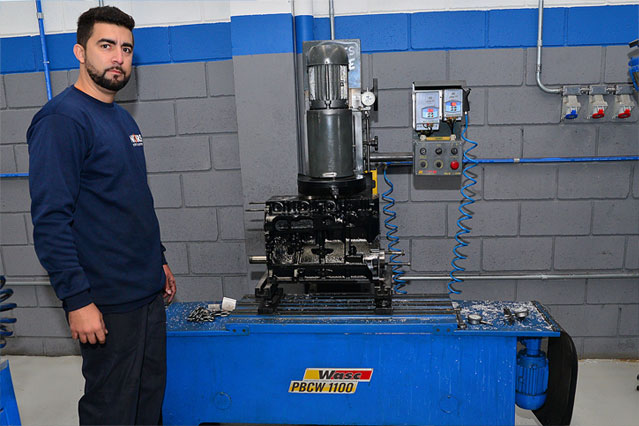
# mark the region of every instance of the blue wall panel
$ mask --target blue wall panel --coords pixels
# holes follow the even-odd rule
[[[486,29],[486,13],[481,11],[462,11],[457,12],[416,13],[411,16],[411,38],[412,48],[418,50],[438,49],[447,48],[453,49],[464,48],[478,48],[485,47]]]
[[[407,14],[379,14],[375,15],[351,16],[337,17],[335,21],[336,31],[335,37],[339,39],[348,39],[359,38],[361,41],[361,48],[363,52],[391,51],[401,51],[409,49],[409,30],[410,16]]]
[[[31,37],[26,36],[22,37],[0,38],[0,74],[9,73],[30,71],[34,71],[36,66],[35,63],[34,52],[31,43]]]
[[[169,27],[154,27],[146,28],[134,29],[135,48],[134,49],[134,65],[155,64],[171,62],[169,36]]]
[[[176,62],[227,59],[231,58],[231,41],[230,32],[231,24],[227,23],[217,23],[213,24],[203,24],[169,27],[170,52],[172,61]]]
[[[296,44],[296,52],[300,54],[303,50],[303,41],[315,40],[314,29],[314,18],[309,15],[300,15],[295,17]]]
[[[537,40],[538,12],[533,9],[522,9],[520,10],[494,10],[488,12],[488,47],[527,47],[536,46]],[[555,9],[548,9],[544,11],[544,32],[543,44],[547,46],[553,45],[558,46],[564,44],[564,26],[565,14],[563,8]]]
[[[568,45],[590,45],[627,43],[639,37],[639,23],[638,14],[639,6],[635,5],[622,6],[578,7],[568,9],[567,27],[568,31],[567,41]]]
[[[243,16],[233,16],[231,19],[231,34],[232,52],[233,56],[279,53],[285,53],[292,52],[293,48],[293,39],[292,35],[293,21],[291,14],[273,14],[271,15]]]

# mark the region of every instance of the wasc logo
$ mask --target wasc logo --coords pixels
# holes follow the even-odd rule
[[[141,134],[132,134],[129,136],[133,147],[143,146],[143,139]]]
[[[292,380],[289,387],[289,393],[297,393],[342,394],[352,394],[356,392],[358,382],[370,382],[372,377],[373,369],[351,368],[306,368],[303,380]]]

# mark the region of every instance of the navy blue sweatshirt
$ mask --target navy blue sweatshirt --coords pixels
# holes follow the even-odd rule
[[[67,312],[95,303],[102,312],[127,312],[150,302],[164,287],[163,254],[158,221],[153,208],[153,200],[148,184],[141,132],[128,112],[115,103],[104,103],[71,86],[50,101],[35,115],[27,132],[29,151],[29,181],[32,203],[31,208],[36,252]]]

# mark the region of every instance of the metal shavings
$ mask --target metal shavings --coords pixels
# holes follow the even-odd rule
[[[187,321],[192,322],[211,322],[215,321],[216,317],[224,317],[228,316],[231,312],[225,310],[219,309],[210,309],[206,307],[200,306],[192,311],[187,317]]]

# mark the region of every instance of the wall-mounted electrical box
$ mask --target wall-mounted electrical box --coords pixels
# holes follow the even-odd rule
[[[465,83],[461,81],[438,81],[436,82],[414,82],[412,95],[413,103],[413,165],[414,175],[419,176],[455,177],[458,179],[462,172],[463,166],[463,150],[461,136],[462,126],[461,122],[465,112],[468,110]]]
[[[442,94],[442,90],[417,90],[413,89],[413,126],[414,130],[428,132],[437,131],[442,117],[441,112]]]

